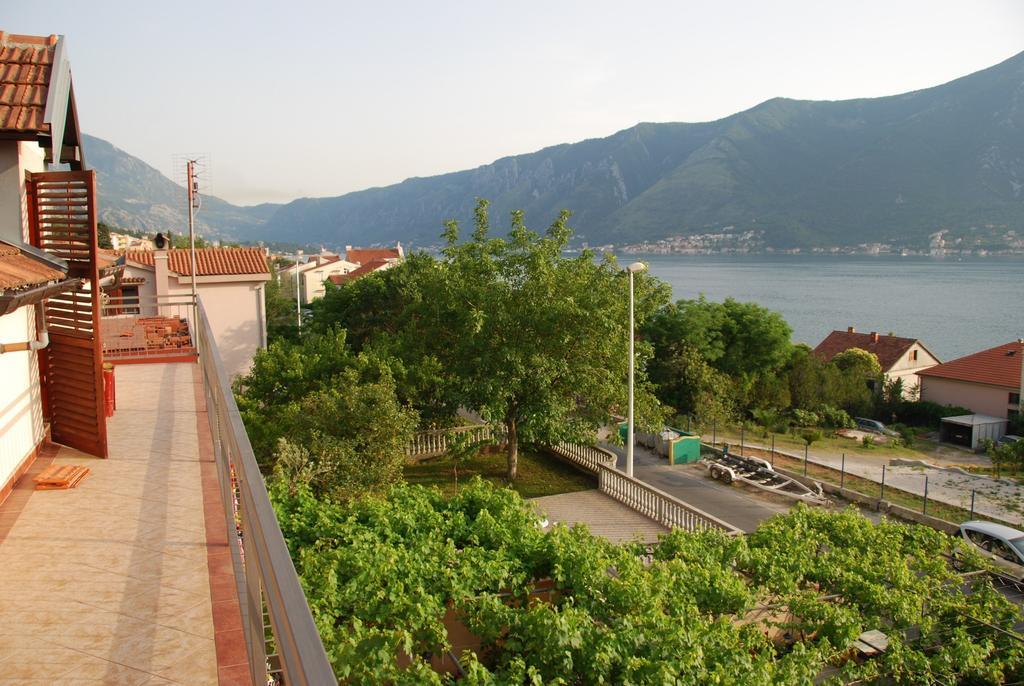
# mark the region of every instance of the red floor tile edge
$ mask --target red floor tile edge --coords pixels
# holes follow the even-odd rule
[[[26,456],[10,481],[3,489],[6,493],[0,491],[0,543],[2,543],[24,509],[31,495],[35,492],[34,483],[32,479],[52,463],[61,447],[45,440],[34,450]]]
[[[221,500],[209,421],[205,410],[206,404],[200,369],[197,364],[193,370],[198,440],[201,468],[209,580],[212,604],[219,686],[232,686],[249,682],[249,668],[230,547],[227,541],[234,532],[227,530],[224,505]]]

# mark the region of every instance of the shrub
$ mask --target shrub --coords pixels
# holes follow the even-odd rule
[[[822,432],[818,430],[805,430],[800,433],[801,440],[802,439],[808,447],[822,438]]]
[[[846,428],[854,428],[856,425],[853,419],[845,410],[827,405],[823,405],[818,411],[823,425],[827,427],[835,429]]]
[[[873,449],[875,446],[875,438],[872,436],[863,436],[861,442],[863,448],[869,449]]]
[[[905,402],[900,404],[895,413],[899,422],[912,426],[918,426],[936,429],[941,421],[945,417],[969,414],[974,414],[970,409],[958,406],[942,405],[928,401],[918,401],[914,402]]]
[[[915,433],[912,428],[900,423],[890,425],[891,429],[899,433],[900,437],[899,442],[908,448],[913,446],[915,439]],[[895,440],[892,445],[896,445]]]
[[[818,426],[821,422],[821,418],[818,413],[811,411],[799,409],[795,409],[791,412],[794,424],[798,426]]]

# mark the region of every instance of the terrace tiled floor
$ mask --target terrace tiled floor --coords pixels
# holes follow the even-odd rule
[[[218,633],[223,628],[240,629],[234,588],[219,582],[231,577],[223,516],[207,447],[200,450],[201,440],[209,441],[195,364],[154,364],[117,367],[118,410],[108,424],[110,458],[103,461],[63,447],[56,452],[54,463],[87,465],[93,471],[75,490],[32,491],[31,477],[50,461],[41,458],[0,510],[0,684],[218,684],[235,683],[231,675],[244,675],[244,665],[225,671],[227,652],[237,655],[238,631]]]

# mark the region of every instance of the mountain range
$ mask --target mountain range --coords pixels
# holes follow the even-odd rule
[[[525,210],[528,225],[541,230],[565,207],[573,211],[572,225],[590,244],[624,244],[727,230],[758,232],[765,245],[779,248],[853,245],[869,242],[927,246],[929,235],[943,229],[957,232],[980,226],[1024,230],[1024,56],[1023,52],[995,66],[939,86],[900,95],[843,101],[805,101],[777,98],[717,121],[700,123],[642,123],[613,135],[504,158],[480,167],[327,198],[301,198],[283,205],[235,206],[215,198],[206,198],[200,222],[212,235],[239,240],[285,240],[334,246],[402,242],[425,245],[438,243],[443,221],[452,217],[468,223],[477,197],[492,200],[492,217],[502,217],[515,208]],[[112,224],[149,230],[183,227],[185,191],[148,165],[100,139],[86,137],[86,160],[98,171],[103,218]]]

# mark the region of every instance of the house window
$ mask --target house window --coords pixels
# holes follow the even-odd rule
[[[123,312],[126,314],[140,314],[139,301],[139,290],[138,286],[124,286],[122,289],[122,302],[124,305]]]
[[[1009,392],[1008,404],[1013,404],[1020,405],[1020,396],[1019,392]]]
[[[917,361],[918,359],[918,350],[915,349],[910,351],[910,361]]]

